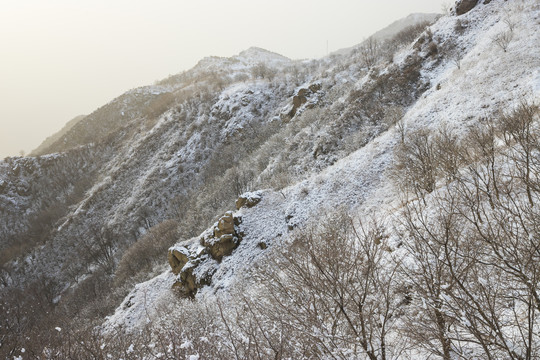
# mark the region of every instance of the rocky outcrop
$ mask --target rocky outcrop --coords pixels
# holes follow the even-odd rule
[[[187,297],[193,297],[200,288],[211,283],[212,276],[215,271],[215,267],[211,258],[206,248],[201,248],[196,242],[189,245],[176,245],[170,248],[168,254],[168,258],[172,271],[177,277],[172,287],[177,290],[183,295]]]
[[[236,230],[235,225],[239,225],[241,222],[241,217],[234,217],[232,212],[228,212],[223,216],[222,216],[214,226],[211,236],[206,235],[201,238],[201,245],[207,249],[211,257],[219,262],[221,261],[224,256],[230,255],[235,248],[240,244],[241,236]]]
[[[262,198],[260,190],[256,192],[248,192],[241,195],[237,200],[235,206],[236,204],[236,209],[239,210],[243,207],[251,208],[252,207],[256,205],[260,202]]]
[[[457,16],[462,15],[468,12],[474,8],[477,4],[479,0],[459,0],[456,2],[455,11]]]
[[[229,255],[237,248],[241,241],[243,234],[238,228],[242,221],[240,216],[236,216],[230,211],[222,216],[213,226],[202,234],[198,242],[194,242],[186,245],[177,245],[170,248],[168,252],[168,261],[174,274],[179,276],[172,286],[186,296],[192,297],[202,287],[211,283],[212,276],[224,257]]]
[[[189,260],[189,251],[183,247],[178,248],[170,248],[168,252],[168,262],[171,267],[174,274],[178,274]]]
[[[299,111],[299,109],[305,106],[305,108],[313,108],[319,102],[321,93],[322,85],[318,82],[312,84],[307,87],[300,88],[292,98],[292,105],[285,115],[281,116],[291,120]]]
[[[192,297],[196,294],[197,290],[206,285],[210,285],[213,273],[215,269],[213,268],[206,269],[206,271],[200,271],[199,265],[206,260],[205,254],[200,257],[188,262],[183,268],[178,277],[176,282],[173,284],[173,288],[176,289],[185,296]]]

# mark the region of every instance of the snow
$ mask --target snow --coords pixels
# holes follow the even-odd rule
[[[233,57],[247,64],[263,63],[272,67],[276,67],[285,65],[291,63],[291,60],[288,58],[279,54],[263,49],[256,47],[252,47]]]
[[[210,298],[246,280],[254,264],[267,255],[257,244],[264,242],[270,247],[287,243],[298,227],[313,226],[313,219],[340,208],[366,215],[374,214],[383,219],[391,215],[398,204],[398,199],[391,183],[385,174],[392,161],[394,149],[398,141],[397,131],[392,128],[375,139],[359,150],[340,160],[320,173],[280,191],[265,190],[252,194],[262,198],[261,202],[252,208],[242,208],[234,214],[243,218],[240,230],[246,233],[238,248],[220,263],[208,261],[199,267],[206,272],[208,266],[215,270],[211,286],[201,289],[196,296],[200,299]],[[422,76],[430,80],[431,88],[405,113],[404,122],[407,129],[422,128],[436,128],[444,124],[458,133],[462,133],[482,116],[488,116],[517,104],[532,93],[537,99],[540,94],[540,47],[540,32],[537,27],[530,26],[531,17],[538,16],[538,9],[529,13],[524,18],[516,17],[516,35],[506,54],[493,43],[493,37],[504,29],[504,23],[500,21],[501,13],[509,10],[512,4],[494,0],[491,7],[485,11],[472,11],[462,16],[470,25],[455,46],[461,50],[462,57],[460,70],[449,58],[438,64],[427,64],[422,70]],[[113,315],[107,319],[107,326],[119,326],[136,327],[147,322],[160,302],[173,301],[170,288],[176,277],[167,269],[158,277],[136,286]],[[236,111],[238,116],[224,125],[224,134],[231,134],[244,128],[245,108],[242,103],[245,96],[260,97],[266,92],[265,82],[250,84],[235,84],[224,90],[215,104],[216,111]],[[273,64],[286,64],[289,59],[258,49],[250,49],[235,57],[237,69],[261,61]],[[454,36],[455,17],[443,17],[430,28],[438,42],[443,43]],[[208,68],[223,63],[223,58],[204,59],[198,66]],[[408,49],[395,58],[397,62],[404,60],[413,49]],[[363,78],[355,85],[360,88],[367,79]]]
[[[175,278],[171,271],[164,271],[162,274],[148,281],[137,285],[124,300],[115,313],[111,316],[107,318],[103,327],[104,331],[112,331],[119,327],[125,327],[129,329],[139,328],[147,324],[161,315],[159,307],[175,301],[175,296],[171,288]]]
[[[221,71],[225,68],[238,72],[249,70],[255,65],[262,63],[271,68],[281,68],[294,63],[293,61],[281,55],[256,47],[252,47],[230,58],[225,58],[213,56],[204,58],[196,65],[195,69],[199,71]]]
[[[531,26],[540,14],[539,6],[532,0],[524,2],[535,9],[520,16],[515,15],[512,2],[494,0],[485,11],[473,10],[460,18],[470,24],[455,45],[461,56],[460,69],[447,57],[439,63],[425,63],[421,75],[430,82],[430,89],[404,113],[404,124],[407,129],[426,128],[435,129],[443,124],[461,135],[482,116],[490,116],[516,105],[523,99],[540,100],[540,34],[538,26]],[[374,216],[383,220],[391,216],[399,204],[398,194],[385,173],[392,164],[393,153],[400,138],[395,128],[390,128],[362,148],[339,160],[319,173],[309,175],[300,182],[278,191],[264,189],[248,193],[242,196],[261,200],[255,207],[239,209],[235,214],[243,219],[239,229],[245,234],[237,249],[220,263],[209,258],[197,267],[195,275],[213,272],[212,284],[199,290],[196,296],[197,302],[225,295],[238,284],[249,283],[252,267],[272,253],[258,246],[262,242],[270,248],[288,244],[298,229],[317,226],[317,222],[338,208],[363,216]],[[195,149],[200,146],[201,135],[196,131],[187,138],[183,147],[174,147],[173,142],[186,134],[178,134],[166,112],[152,128],[141,134],[130,147],[122,148],[117,158],[109,163],[103,178],[94,185],[71,216],[83,217],[99,194],[120,184],[111,173],[120,177],[128,166],[121,162],[130,159],[145,162],[135,172],[122,200],[107,214],[111,224],[120,223],[140,205],[140,200],[145,198],[145,183],[165,169],[173,171],[194,157]],[[208,119],[200,117],[191,121],[197,126],[213,121],[221,127],[218,141],[223,141],[251,126],[259,125],[250,112],[251,104],[264,104],[276,109],[285,103],[277,99],[268,81],[260,80],[243,83],[236,83],[223,89],[212,104],[211,115]],[[171,287],[177,278],[165,264],[162,273],[154,278],[136,286],[102,326],[104,332],[123,327],[128,330],[140,328],[158,318],[166,316],[167,309],[178,300]],[[292,61],[280,55],[256,48],[251,48],[230,59],[212,57],[202,60],[196,67],[197,71],[229,69],[233,74],[248,70],[250,66],[262,62],[272,67],[291,66]],[[509,13],[516,22],[515,36],[506,54],[494,43],[492,38],[505,29],[505,23],[500,20],[503,13]],[[438,43],[442,44],[455,36],[455,17],[443,17],[430,28]],[[139,155],[154,138],[168,139],[163,147],[142,159]],[[154,86],[132,90],[132,94],[163,94],[174,88],[169,86]],[[351,87],[359,89],[368,81],[368,75],[352,83],[353,74],[339,73],[336,81],[351,82]],[[192,252],[200,254],[202,250],[197,237],[172,247],[184,252],[187,244]],[[414,50],[408,47],[395,57],[396,64],[402,63]],[[63,231],[71,222],[68,217],[57,231]],[[175,155],[167,158],[168,149],[175,149]],[[266,103],[268,95],[276,104]],[[199,359],[199,355],[190,355],[191,360]],[[443,284],[442,289],[448,289],[451,284]],[[181,345],[187,349],[191,344],[187,342]],[[131,343],[127,353],[134,351]]]
[[[532,92],[532,96],[536,102],[540,101],[540,69],[536,69],[532,74],[532,78],[530,84],[531,84]]]

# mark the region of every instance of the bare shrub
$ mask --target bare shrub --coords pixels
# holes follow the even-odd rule
[[[540,196],[538,185],[540,169],[531,155],[537,151],[539,143],[536,131],[538,107],[525,103],[500,117],[498,121],[483,121],[470,132],[461,160],[460,171],[453,172],[452,182],[433,193],[429,201],[406,200],[405,209],[400,218],[405,230],[404,244],[413,263],[403,270],[404,277],[410,279],[410,287],[414,290],[406,333],[417,344],[435,355],[448,359],[459,357],[530,359],[540,348],[540,320],[537,315],[540,308],[540,294],[538,290],[540,283],[539,246],[535,238],[540,221],[540,215],[536,205]]]
[[[371,37],[365,41],[359,49],[361,60],[364,67],[371,68],[376,64],[380,57],[380,46],[377,40]]]
[[[150,104],[144,109],[144,114],[150,118],[154,118],[158,117],[166,111],[172,107],[176,99],[174,93],[165,93],[158,96],[150,102]]]
[[[436,151],[433,139],[429,132],[425,130],[418,130],[409,134],[399,148],[395,153],[395,167],[393,172],[393,176],[397,184],[400,184],[413,191],[417,197],[423,197],[423,194],[432,192],[435,188],[436,176],[437,168],[435,155]]]
[[[264,287],[264,300],[249,303],[258,322],[276,324],[286,333],[292,348],[287,356],[295,358],[322,358],[331,357],[341,359],[350,357],[365,356],[370,359],[396,358],[403,349],[403,344],[397,338],[389,343],[388,338],[392,336],[401,308],[402,295],[396,280],[396,265],[388,262],[389,256],[386,238],[381,226],[374,222],[355,224],[345,214],[328,217],[315,232],[300,232],[295,239],[291,249],[281,255],[276,254],[269,269],[263,272],[260,280]],[[268,346],[274,349],[280,349],[280,343],[267,338]]]
[[[437,181],[442,178],[448,183],[454,180],[463,162],[460,143],[454,135],[444,127],[440,127],[434,135],[429,130],[421,129],[402,135],[403,140],[394,155],[394,166],[390,173],[396,184],[402,188],[405,192],[411,192],[418,198],[422,198],[427,194],[435,190]]]
[[[251,73],[253,78],[258,79],[256,78],[267,79],[271,82],[275,77],[277,73],[276,69],[274,69],[268,66],[264,63],[260,62],[251,69]]]
[[[516,25],[516,22],[512,19],[509,17],[507,17],[504,21],[504,22],[508,27],[509,31],[513,33]]]
[[[506,145],[510,147],[510,151],[505,153],[506,158],[514,164],[519,175],[519,179],[522,179],[525,186],[529,203],[531,207],[535,205],[532,192],[535,191],[540,191],[540,162],[538,158],[538,152],[540,148],[540,131],[537,123],[540,113],[540,109],[538,105],[522,102],[517,108],[501,116],[498,123],[498,128],[503,138]]]
[[[118,264],[118,266],[115,272],[116,281],[121,283],[141,272],[148,273],[154,265],[163,261],[166,257],[166,250],[177,241],[179,236],[178,231],[178,222],[174,220],[167,220],[150,228],[148,232],[129,247],[124,253]]]
[[[461,69],[461,63],[462,59],[461,56],[457,55],[453,57],[452,62],[456,67],[457,69]]]
[[[507,52],[508,47],[513,38],[513,34],[512,31],[507,30],[509,31],[504,31],[500,33],[493,38],[493,42],[505,52]]]
[[[423,33],[430,24],[430,22],[421,22],[421,23],[407,27],[395,35],[389,42],[391,44],[396,48],[397,48],[403,45],[408,45],[418,38],[419,35]]]

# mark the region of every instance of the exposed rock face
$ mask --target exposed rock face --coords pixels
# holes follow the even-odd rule
[[[245,206],[245,207],[250,208],[258,204],[261,200],[262,199],[261,192],[257,191],[258,192],[250,192],[242,194],[237,200],[236,203],[236,209],[238,210],[241,208]]]
[[[292,102],[292,106],[288,112],[286,116],[290,119],[294,117],[297,113],[299,109],[307,103],[306,108],[312,108],[318,103],[320,90],[322,89],[321,83],[315,83],[310,85],[306,88],[300,88],[297,92],[297,94],[293,96]]]
[[[202,248],[198,246],[195,247],[189,246],[176,246],[169,249],[169,263],[174,274],[178,275],[177,279],[173,285],[173,288],[178,289],[184,296],[193,297],[199,288],[211,283],[212,276],[215,271],[214,266],[201,266],[204,264],[208,265],[209,260],[212,261],[206,248]]]
[[[191,262],[186,265],[180,274],[179,279],[180,281],[175,283],[173,286],[175,288],[179,288],[185,295],[190,296],[194,296],[198,289],[202,287],[211,283],[211,274],[207,274],[207,276],[201,278],[194,274],[199,262]]]
[[[210,254],[216,261],[221,261],[224,256],[230,255],[233,251],[240,243],[239,238],[231,234],[225,234],[218,238],[205,239],[203,243],[205,247],[207,247]]]
[[[171,247],[168,252],[168,259],[173,273],[178,275],[177,280],[172,286],[179,290],[186,296],[194,296],[198,289],[211,283],[213,273],[221,260],[232,253],[240,243],[243,233],[236,228],[242,223],[241,216],[234,216],[233,212],[230,211],[226,213],[216,222],[212,228],[203,233],[198,243],[194,243],[185,246],[179,245]]]
[[[169,249],[168,254],[168,261],[171,267],[174,274],[178,274],[189,260],[189,251],[185,248],[173,248]]]
[[[232,212],[228,212],[223,216],[222,216],[214,226],[213,231],[213,236],[203,236],[201,239],[201,243],[208,251],[212,258],[220,262],[224,256],[230,255],[235,248],[239,245],[242,236],[236,232],[235,223],[238,225],[242,222],[240,217],[234,217]]]
[[[218,220],[217,225],[214,226],[213,234],[215,238],[220,238],[225,235],[230,235],[234,233],[234,220],[232,212],[228,212]]]
[[[458,0],[456,4],[456,15],[461,15],[466,13],[473,9],[477,4],[479,0]]]

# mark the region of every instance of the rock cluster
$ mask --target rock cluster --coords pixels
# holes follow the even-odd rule
[[[318,101],[318,96],[314,96],[319,93],[322,88],[322,84],[317,82],[310,85],[304,88],[300,88],[297,92],[293,97],[292,102],[292,106],[285,116],[291,119],[296,115],[298,111],[303,105],[307,103],[306,108],[314,108]]]
[[[202,233],[198,239],[193,239],[187,243],[176,245],[168,249],[168,261],[173,273],[178,277],[173,286],[186,296],[193,297],[199,288],[211,283],[213,275],[224,257],[231,255],[241,242],[244,234],[240,227],[242,220],[241,216],[228,211],[209,229]],[[262,198],[262,191],[243,193],[236,202],[236,209],[245,207],[250,208],[258,204]],[[259,247],[263,249],[267,248],[267,243],[260,243]]]
[[[184,295],[193,297],[198,289],[211,283],[212,276],[216,269],[216,266],[222,261],[223,257],[230,255],[234,250],[240,244],[243,234],[238,228],[242,221],[240,216],[236,216],[230,211],[223,215],[213,227],[202,234],[198,243],[193,243],[189,245],[177,245],[170,248],[168,252],[168,260],[173,273],[178,276],[176,281],[173,287],[179,289]]]
[[[252,207],[258,204],[261,200],[262,199],[260,190],[256,192],[248,192],[241,195],[237,200],[235,206],[236,204],[236,209],[239,210],[243,207],[251,208]]]
[[[205,247],[212,258],[219,262],[221,261],[223,257],[231,254],[234,249],[238,246],[241,240],[242,236],[241,234],[237,232],[235,227],[241,224],[241,217],[234,217],[232,212],[227,212],[224,216],[223,215],[214,226],[212,234],[201,237],[201,245]]]

